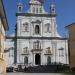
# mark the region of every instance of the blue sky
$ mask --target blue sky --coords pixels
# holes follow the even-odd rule
[[[57,28],[59,33],[61,36],[65,36],[66,30],[64,27],[67,26],[67,25],[72,23],[75,22],[75,0],[55,0],[55,2],[57,17],[56,16],[57,20],[57,24],[58,28]],[[9,35],[13,33],[15,28],[16,20],[17,5],[19,1],[20,0],[4,0],[4,5],[7,17],[9,27],[9,31],[7,31],[7,35]],[[50,10],[49,11],[50,7],[50,4],[51,0],[44,0],[44,7],[45,11],[49,12]],[[29,6],[28,2],[30,1],[28,0],[21,0],[23,4],[23,10],[24,12],[28,10]]]

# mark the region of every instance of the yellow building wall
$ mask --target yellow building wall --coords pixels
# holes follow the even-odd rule
[[[1,22],[1,19],[0,22],[0,73],[6,74],[6,67],[5,56],[4,52],[5,46],[5,31],[3,26]]]
[[[70,68],[75,68],[75,25],[71,25],[69,28],[69,49],[70,57],[69,55],[70,63]]]

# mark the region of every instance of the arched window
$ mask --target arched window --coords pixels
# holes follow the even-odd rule
[[[40,29],[38,25],[36,25],[35,29],[35,33],[38,34],[40,33]]]
[[[48,65],[51,64],[51,57],[49,55],[47,58],[47,63]]]
[[[21,7],[19,7],[19,12],[21,12]]]
[[[22,4],[18,5],[18,12],[21,13],[22,11],[22,5],[20,5]]]
[[[24,64],[28,64],[28,57],[26,55],[24,59]]]

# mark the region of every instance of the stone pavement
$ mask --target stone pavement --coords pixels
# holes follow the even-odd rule
[[[62,74],[56,73],[7,73],[7,75],[60,75]]]

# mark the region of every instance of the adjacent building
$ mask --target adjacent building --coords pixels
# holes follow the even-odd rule
[[[69,33],[69,42],[68,40],[69,46],[69,58],[70,68],[75,68],[75,23],[73,23],[67,26]]]
[[[0,0],[0,73],[6,73],[6,68],[5,55],[4,51],[5,49],[5,31],[8,30],[8,26],[5,12],[3,4],[3,2],[4,1]]]
[[[55,9],[55,5],[54,2],[51,2],[50,9],[50,13],[46,12],[43,6],[44,0],[30,0],[29,4],[30,6],[29,11],[28,9],[27,13],[23,12],[23,5],[20,1],[17,6],[18,8],[18,12],[16,14],[16,27],[14,35],[8,36],[7,35],[6,46],[8,50],[10,50],[7,54],[7,59],[10,59],[9,61],[7,60],[8,62],[8,66],[10,66],[14,64],[19,65],[38,66],[36,65],[46,65],[54,63],[63,64],[68,64],[68,42],[67,38],[64,38],[60,36],[57,30],[56,15]]]

